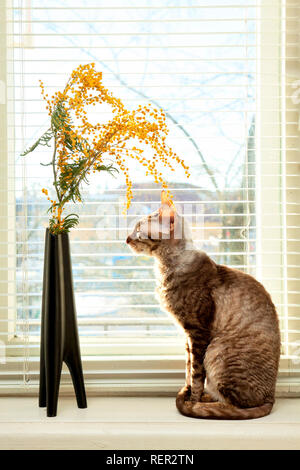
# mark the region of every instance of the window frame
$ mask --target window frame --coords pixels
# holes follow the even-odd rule
[[[259,107],[257,111],[256,152],[257,165],[256,190],[257,246],[257,277],[272,294],[273,301],[278,305],[277,311],[279,316],[283,317],[284,327],[284,338],[282,338],[282,355],[287,356],[287,330],[288,308],[286,296],[286,255],[287,244],[286,240],[285,173],[286,152],[285,147],[285,104],[283,98],[285,86],[285,38],[282,33],[285,29],[285,9],[283,0],[273,0],[272,5],[266,0],[262,0],[259,9],[260,18],[258,35],[260,47],[258,51],[258,77],[259,77],[257,102]],[[268,18],[273,18],[272,23]],[[263,84],[265,79],[267,85]],[[278,44],[277,48],[273,44]]]
[[[1,122],[0,127],[0,154],[1,176],[2,182],[0,196],[0,236],[1,268],[0,273],[1,291],[0,304],[0,331],[1,335],[0,339],[6,343],[11,341],[14,335],[15,323],[14,313],[16,309],[15,298],[15,215],[14,207],[15,205],[14,186],[14,165],[10,163],[10,159],[14,156],[14,141],[13,108],[12,106],[14,89],[6,86],[9,74],[13,74],[13,64],[7,60],[11,54],[8,36],[9,25],[6,21],[9,9],[3,8],[0,13],[0,24],[2,33],[0,36],[0,53],[5,59],[1,61],[4,64],[0,71],[0,80],[3,91],[0,103]]]
[[[267,285],[266,279],[270,273],[274,275],[273,263],[277,265],[278,277],[285,277],[283,287],[281,280],[278,291],[286,291],[279,296],[284,308],[285,322],[288,322],[287,277],[291,275],[287,270],[287,244],[285,194],[286,156],[285,146],[286,130],[284,121],[286,105],[282,92],[285,88],[285,66],[281,59],[284,52],[282,26],[285,21],[285,1],[275,0],[272,5],[266,0],[262,0],[260,8],[261,13],[258,69],[262,74],[271,66],[274,71],[274,86],[265,85],[262,80],[258,89],[259,117],[258,130],[256,141],[258,150],[257,201],[257,212],[259,232],[258,237],[260,257],[259,262],[261,280]],[[145,338],[122,340],[101,337],[101,343],[87,351],[82,347],[83,364],[88,390],[96,394],[174,394],[184,381],[184,338],[150,338],[145,345]],[[11,292],[4,306],[5,296],[1,296],[0,331],[2,335],[8,331],[6,343],[9,347],[9,353],[0,378],[0,393],[23,393],[29,382],[31,391],[35,393],[38,388],[38,363],[39,347],[32,347],[30,338],[25,340],[14,336],[15,306],[13,286],[15,278],[9,278],[14,266],[9,264],[10,270],[5,273],[5,268],[0,271],[0,278],[3,292]],[[5,207],[13,205],[13,200],[8,200],[13,194],[13,164],[9,165],[7,158],[14,155],[13,140],[12,110],[7,108],[14,98],[11,94],[3,106],[2,113],[4,117],[10,116],[10,122],[1,119],[5,125],[0,128],[0,139],[5,143],[0,147],[1,162],[7,167],[6,192],[1,190],[1,215]],[[300,393],[300,379],[292,377],[294,368],[290,358],[286,353],[289,349],[284,338],[285,350],[280,362],[280,375],[277,386],[279,395]],[[14,258],[14,243],[5,234],[14,233],[15,227],[14,223],[15,215],[10,213],[6,220],[2,216],[0,237],[2,257],[10,264]],[[275,161],[283,184],[282,189],[269,190],[273,183],[268,161]],[[72,389],[69,377],[64,368],[62,382],[63,393],[69,393]],[[275,222],[274,217],[270,217],[270,206],[267,200],[280,204],[283,210],[278,212]],[[0,37],[0,49],[9,51],[4,33]],[[276,16],[277,36],[274,42],[274,22],[271,29],[269,18]],[[6,13],[4,8],[0,14],[0,27],[6,26]],[[0,80],[7,81],[8,70],[4,66],[0,72]],[[100,338],[95,337],[83,342],[100,343]],[[278,115],[271,110],[275,102],[278,106]],[[276,48],[269,45],[277,41],[283,46]],[[277,152],[270,150],[270,137]],[[273,225],[280,227],[275,231],[270,228],[270,219]],[[20,385],[20,375],[24,378],[24,384]],[[12,5],[12,0],[6,0],[6,5]],[[9,256],[5,257],[5,248]],[[274,259],[274,251],[278,253]]]

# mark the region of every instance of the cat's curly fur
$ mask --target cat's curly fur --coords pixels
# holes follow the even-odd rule
[[[157,261],[156,265],[159,297],[163,308],[173,316],[186,333],[186,384],[178,394],[176,402],[178,410],[184,415],[198,418],[235,419],[257,418],[269,414],[273,406],[280,351],[280,335],[276,311],[269,294],[262,285],[251,276],[239,271],[217,264],[204,253],[195,249],[183,218],[177,214],[172,205],[163,204],[159,211],[141,220],[126,241],[134,251],[154,256]],[[176,229],[180,236],[175,236]]]

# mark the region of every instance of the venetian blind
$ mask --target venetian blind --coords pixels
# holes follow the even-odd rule
[[[176,203],[191,223],[195,240],[215,261],[246,271],[261,280],[270,292],[277,307],[282,331],[282,358],[279,388],[281,393],[299,393],[298,365],[300,352],[299,229],[299,140],[297,88],[299,52],[297,48],[299,9],[297,2],[276,0],[228,0],[191,2],[186,0],[140,1],[53,0],[50,4],[43,0],[1,0],[1,23],[1,303],[0,307],[1,369],[2,384],[6,391],[37,384],[44,236],[47,219],[47,202],[40,190],[51,185],[51,171],[40,164],[51,160],[51,148],[41,147],[25,158],[19,156],[48,126],[48,117],[40,95],[39,78],[43,81],[49,95],[63,87],[71,71],[80,64],[92,62],[103,72],[105,85],[129,107],[150,102],[165,110],[170,130],[169,143],[189,164],[192,176],[187,181],[182,173],[168,174],[168,181]],[[127,231],[138,217],[155,209],[159,203],[160,189],[133,166],[134,199],[126,219],[122,214],[126,188],[122,179],[98,175],[84,192],[84,205],[71,208],[80,214],[80,226],[71,232],[73,271],[81,346],[87,385],[98,389],[175,390],[181,384],[183,375],[183,337],[160,307],[154,294],[153,260],[132,254],[125,243]],[[108,116],[106,109],[91,113],[92,119],[104,121]]]

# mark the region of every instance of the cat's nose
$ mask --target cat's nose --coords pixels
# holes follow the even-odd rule
[[[132,239],[129,235],[126,240],[126,243],[129,244],[132,240]]]

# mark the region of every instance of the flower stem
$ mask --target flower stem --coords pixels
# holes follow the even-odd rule
[[[54,183],[55,188],[59,203],[61,203],[61,197],[57,187],[57,182],[56,163],[56,152],[57,148],[56,141],[57,143],[56,134],[55,132],[54,137],[54,149],[52,161],[52,167],[53,171]]]

